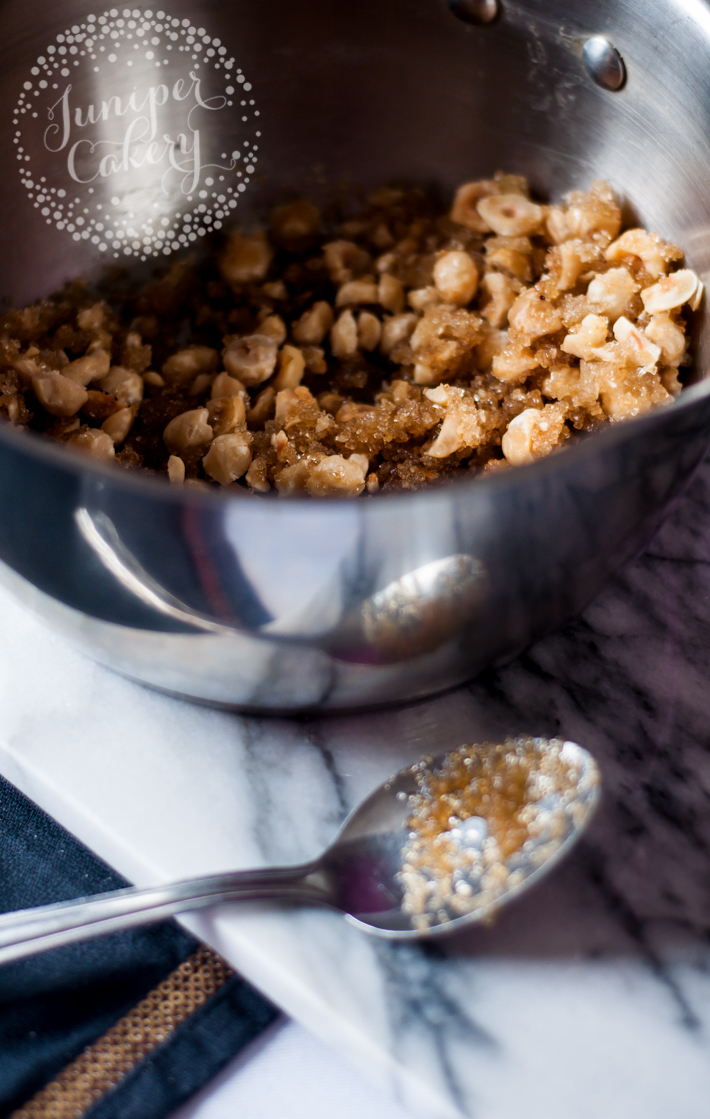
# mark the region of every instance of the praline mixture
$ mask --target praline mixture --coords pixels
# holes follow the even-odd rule
[[[500,175],[460,186],[448,214],[422,191],[385,188],[372,194],[362,212],[335,223],[303,199],[275,209],[267,232],[234,233],[206,264],[180,260],[141,291],[102,303],[77,281],[51,301],[7,313],[0,322],[0,408],[13,424],[26,426],[102,460],[167,475],[173,483],[246,487],[258,493],[354,496],[425,487],[464,473],[490,472],[528,463],[561,447],[572,434],[631,417],[670,402],[680,389],[679,369],[689,362],[684,309],[697,310],[703,287],[676,245],[640,228],[621,230],[621,211],[608,184],[595,181],[587,193],[573,192],[560,205],[538,205],[521,176]]]

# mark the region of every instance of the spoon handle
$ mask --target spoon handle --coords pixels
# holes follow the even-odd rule
[[[271,899],[306,904],[332,904],[332,894],[326,873],[315,863],[298,866],[234,872],[144,888],[131,887],[93,896],[0,915],[0,964],[24,958],[47,949],[61,946],[114,931],[165,919],[175,914],[239,900]]]

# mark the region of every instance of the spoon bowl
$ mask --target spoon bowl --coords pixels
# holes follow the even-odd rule
[[[448,934],[471,922],[489,920],[493,913],[538,882],[567,854],[589,824],[600,797],[601,779],[595,759],[576,743],[539,739],[518,739],[503,746],[509,755],[523,744],[542,754],[553,750],[561,758],[568,781],[549,791],[541,802],[544,813],[554,818],[557,833],[552,837],[544,826],[507,859],[500,860],[508,874],[505,880],[486,887],[480,880],[471,882],[466,870],[475,867],[476,859],[465,860],[458,879],[473,889],[458,913],[450,905],[435,912],[413,913],[409,904],[405,866],[411,838],[412,798],[419,797],[423,781],[437,772],[458,752],[432,757],[404,769],[375,790],[348,815],[334,841],[319,862],[329,871],[337,905],[349,922],[369,933],[396,939],[419,938]],[[464,821],[464,835],[455,838],[469,853],[477,854],[488,835],[487,821],[481,816],[473,816]],[[487,745],[466,747],[468,753],[485,757],[485,752],[501,748]],[[429,884],[434,876],[427,874]]]
[[[468,744],[448,754],[425,759],[398,772],[350,812],[330,846],[318,859],[302,865],[231,872],[146,888],[131,888],[0,916],[0,965],[46,949],[210,906],[244,900],[328,906],[342,912],[348,921],[367,933],[393,939],[411,939],[444,935],[472,922],[487,920],[501,907],[536,883],[564,857],[586,828],[598,803],[601,784],[598,767],[590,754],[573,742],[520,738],[501,744]]]

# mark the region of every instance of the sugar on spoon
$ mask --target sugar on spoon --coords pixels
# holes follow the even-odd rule
[[[572,742],[521,737],[498,744],[466,744],[441,757],[428,758],[399,772],[367,797],[346,819],[334,841],[318,859],[304,865],[231,872],[146,888],[130,888],[0,916],[0,964],[111,931],[164,919],[178,913],[236,901],[270,900],[289,904],[324,905],[341,911],[350,922],[366,932],[394,939],[429,937],[460,929],[464,924],[489,919],[502,906],[541,879],[569,850],[588,825],[600,796],[600,774],[592,755]]]

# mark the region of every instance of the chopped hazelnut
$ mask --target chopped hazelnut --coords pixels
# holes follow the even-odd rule
[[[417,315],[413,313],[402,313],[384,319],[382,326],[382,332],[380,346],[381,351],[387,355],[391,354],[394,348],[401,342],[409,339],[414,331],[419,320]]]
[[[449,251],[440,256],[434,265],[433,274],[434,282],[438,292],[444,301],[462,306],[469,304],[478,289],[478,272],[472,259],[468,253],[457,251]]]
[[[168,478],[171,483],[180,484],[185,481],[185,463],[181,458],[175,455],[169,455],[167,466]]]
[[[378,288],[376,284],[368,280],[351,280],[343,284],[339,289],[336,296],[335,306],[339,307],[378,302]]]
[[[217,369],[219,358],[217,351],[209,347],[201,346],[190,346],[176,352],[167,359],[162,368],[163,377],[172,383],[181,383],[190,381],[197,375],[201,373],[211,373]]]
[[[108,374],[110,366],[110,355],[104,350],[99,348],[83,357],[79,358],[63,367],[62,374],[86,388],[92,381],[100,379]]]
[[[208,408],[198,408],[180,414],[168,423],[163,433],[163,440],[168,450],[172,454],[184,453],[189,450],[203,446],[211,442],[213,437],[213,431],[208,422]]]
[[[244,403],[241,397],[237,395],[219,397],[211,400],[207,408],[209,424],[216,436],[233,433],[246,428],[246,411]]]
[[[80,450],[101,461],[109,461],[115,457],[114,440],[104,431],[93,429],[75,433],[69,436],[68,443]]]
[[[296,342],[305,344],[320,345],[330,329],[334,320],[333,312],[329,304],[324,301],[319,301],[308,310],[301,317],[292,327],[292,336]]]
[[[260,334],[263,334],[275,340],[277,345],[281,345],[285,340],[287,335],[287,329],[283,319],[278,315],[270,314],[260,319],[258,330]]]
[[[123,444],[130,431],[134,420],[134,413],[131,407],[124,407],[115,412],[104,421],[101,426],[101,430],[108,435],[109,435],[115,445]]]
[[[303,377],[305,369],[305,360],[301,351],[293,346],[285,345],[280,352],[278,372],[274,380],[274,387],[277,391],[287,388],[294,388],[299,385]]]
[[[144,385],[143,380],[139,374],[130,371],[121,366],[113,366],[106,376],[101,379],[99,386],[103,391],[112,395],[122,404],[128,406],[139,403],[143,399]]]
[[[545,214],[545,210],[520,194],[493,194],[482,197],[477,204],[478,213],[489,228],[497,234],[505,236],[518,236],[537,232],[541,227]]]
[[[345,310],[339,317],[331,329],[330,336],[331,349],[334,356],[338,358],[343,358],[354,355],[357,351],[358,344],[357,326],[351,310]]]
[[[262,232],[248,237],[235,232],[229,239],[221,260],[221,270],[224,277],[231,285],[239,285],[253,281],[263,280],[267,274],[274,252]]]
[[[219,434],[212,443],[209,450],[202,461],[206,473],[221,485],[226,486],[240,478],[247,470],[251,462],[252,456],[250,444],[250,438],[247,433]]]
[[[270,226],[273,239],[290,251],[298,251],[311,242],[318,231],[320,223],[320,214],[317,208],[309,201],[302,199],[275,208],[271,216]]]
[[[55,372],[38,373],[32,377],[32,386],[37,398],[46,411],[55,416],[62,417],[69,417],[74,416],[88,399],[88,394],[86,389],[75,381]]]
[[[357,321],[358,343],[359,347],[365,351],[374,351],[380,343],[382,331],[382,325],[379,319],[373,314],[364,310],[359,315]]]
[[[405,301],[404,286],[398,278],[384,271],[380,277],[377,289],[377,299],[384,309],[395,314],[401,313],[404,309]]]
[[[353,497],[359,495],[364,488],[369,463],[365,456],[352,455],[347,459],[339,455],[325,456],[309,470],[306,480],[306,489],[312,496],[342,496]]]
[[[248,387],[261,383],[270,377],[276,366],[278,347],[274,340],[262,334],[255,334],[231,339],[223,351],[223,359],[226,370]]]
[[[214,380],[211,387],[211,399],[216,399],[221,397],[238,396],[246,397],[246,393],[243,384],[236,378],[225,372],[221,372]]]

